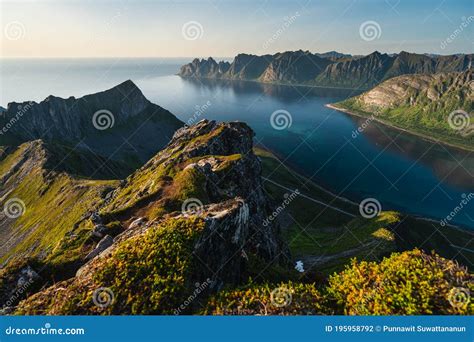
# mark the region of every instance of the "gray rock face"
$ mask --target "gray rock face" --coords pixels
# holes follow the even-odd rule
[[[252,153],[254,132],[245,123],[235,122],[218,124],[214,121],[203,120],[196,125],[177,131],[171,142],[163,152],[159,154],[157,159],[150,161],[156,163],[168,162],[169,155],[179,148],[184,151],[178,158],[173,160],[174,163],[179,163],[187,159],[202,157],[199,161],[187,166],[194,168],[203,176],[207,195],[212,203],[220,203],[231,199],[236,200],[245,208],[246,216],[244,227],[239,228],[235,227],[226,229],[226,231],[240,231],[242,236],[248,236],[245,242],[245,246],[266,260],[285,260],[288,255],[287,251],[279,239],[280,226],[275,222],[265,227],[263,223],[273,210],[272,205],[264,192],[261,176],[261,165],[259,159]],[[242,157],[224,172],[219,172],[222,165],[215,157],[205,157],[210,155],[221,156],[230,156],[238,154]],[[190,140],[203,135],[212,136],[205,144],[185,144]],[[215,249],[211,247],[207,247],[208,251]]]
[[[113,237],[109,235],[106,235],[105,237],[101,239],[95,248],[95,249],[90,252],[85,258],[85,260],[91,260],[104,251],[113,244]]]
[[[474,59],[474,54],[443,56],[432,56],[403,52],[391,55],[375,52],[366,56],[352,56],[331,52],[323,54],[313,54],[308,51],[300,50],[261,56],[242,54],[237,55],[232,63],[219,71],[218,63],[211,58],[204,60],[195,59],[192,63],[187,64],[182,67],[179,73],[182,77],[213,78],[241,80],[257,80],[263,82],[326,86],[369,88],[389,78],[406,74],[430,74],[444,72],[461,72],[470,68]]]
[[[182,126],[182,122],[169,112],[147,100],[139,89],[132,81],[128,80],[108,90],[79,98],[71,97],[66,99],[50,96],[41,102],[9,103],[6,111],[0,113],[0,125],[9,129],[0,133],[0,145],[7,144],[12,141],[23,142],[36,139],[41,139],[45,141],[60,141],[74,146],[80,142],[85,151],[91,150],[103,156],[111,156],[116,160],[121,160],[132,154],[138,155],[144,162],[148,159],[167,143],[176,129]],[[129,142],[133,147],[123,145],[122,137],[130,138]]]

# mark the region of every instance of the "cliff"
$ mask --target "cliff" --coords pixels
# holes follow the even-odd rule
[[[232,63],[222,68],[218,68],[216,62],[210,58],[206,60],[195,60],[191,63],[183,66],[179,73],[182,77],[215,78],[260,81],[258,82],[318,86],[360,88],[369,88],[389,78],[405,74],[429,74],[445,72],[461,72],[470,68],[473,60],[473,55],[430,56],[405,52],[391,55],[375,52],[366,56],[352,56],[332,52],[324,54],[316,54],[300,50],[261,56],[242,54],[237,55]],[[211,60],[213,67],[208,67]]]

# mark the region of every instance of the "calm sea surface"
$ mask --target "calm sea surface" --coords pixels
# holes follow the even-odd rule
[[[197,121],[204,118],[226,121],[238,120],[247,122],[256,132],[256,142],[275,151],[281,159],[319,184],[336,193],[356,201],[371,197],[379,199],[384,210],[393,209],[436,219],[442,219],[458,206],[466,195],[474,191],[474,154],[428,142],[372,122],[359,134],[354,134],[358,127],[365,126],[365,121],[323,107],[327,103],[335,102],[356,94],[351,90],[275,86],[263,85],[251,82],[203,82],[184,80],[174,75],[182,64],[191,59],[53,59],[21,60],[1,59],[0,64],[0,106],[6,107],[8,102],[33,100],[39,101],[51,94],[62,97],[79,96],[107,89],[127,79],[132,79],[151,101],[169,110],[185,122]],[[474,229],[474,199],[453,219],[455,223]],[[291,117],[291,126],[280,130],[272,128],[271,114],[277,110],[288,112]]]

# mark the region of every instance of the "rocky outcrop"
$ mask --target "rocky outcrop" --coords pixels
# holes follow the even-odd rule
[[[272,213],[272,206],[264,192],[261,179],[261,167],[260,162],[253,152],[253,139],[254,133],[249,126],[242,122],[220,123],[213,121],[203,120],[194,126],[182,128],[176,132],[167,147],[126,180],[114,193],[114,197],[104,211],[121,212],[125,210],[145,214],[139,208],[143,206],[149,207],[153,205],[147,199],[153,198],[154,202],[169,203],[169,199],[165,200],[166,189],[177,187],[176,179],[173,183],[163,182],[162,168],[179,167],[172,172],[179,175],[174,179],[192,175],[192,179],[187,182],[195,182],[198,178],[199,198],[189,198],[203,204],[213,204],[238,199],[248,210],[247,228],[250,238],[246,241],[247,247],[266,260],[273,260],[286,256],[279,238],[279,224],[263,226],[263,222]],[[131,201],[128,199],[137,197],[132,193],[145,188],[138,183],[146,180],[151,185],[146,187],[146,195],[139,195],[139,200]],[[158,173],[161,178],[161,183],[155,178]]]
[[[210,56],[207,60],[202,59],[200,60],[195,58],[192,62],[181,67],[180,74],[185,77],[189,77],[196,76],[194,77],[213,78],[219,78],[226,73],[229,69],[230,63],[222,61],[218,63],[212,58]]]
[[[203,120],[195,125],[178,129],[167,146],[148,162],[122,182],[100,206],[100,211],[85,215],[93,227],[87,241],[95,241],[74,277],[45,289],[20,304],[20,311],[29,313],[46,312],[51,314],[104,312],[92,305],[93,300],[85,300],[82,307],[68,304],[79,292],[79,297],[91,295],[97,287],[114,287],[122,276],[113,265],[125,272],[131,272],[142,267],[147,269],[146,276],[165,286],[172,286],[178,280],[184,293],[192,291],[195,283],[201,283],[205,280],[207,293],[218,291],[228,284],[239,284],[247,279],[250,265],[257,259],[269,265],[288,265],[290,258],[288,249],[281,239],[279,222],[273,221],[269,224],[264,224],[273,211],[273,206],[263,190],[260,161],[253,153],[253,132],[246,124],[238,122],[225,123]],[[154,309],[130,301],[125,293],[134,290],[135,283],[128,280],[136,276],[128,275],[123,286],[115,289],[116,299],[121,312],[129,313],[139,307],[141,312],[156,313],[165,312],[166,304]],[[175,260],[165,260],[171,252],[163,251],[168,246],[179,251],[181,256]],[[154,251],[140,254],[137,260],[129,255],[141,248]],[[122,227],[116,236],[111,235],[111,225]],[[113,274],[107,273],[107,279],[98,284],[97,279],[104,279],[103,269],[110,269]],[[157,234],[165,234],[169,242],[162,238],[150,239]],[[183,258],[188,258],[186,272],[182,271]],[[168,295],[167,287],[163,294],[156,292],[154,296]],[[178,269],[167,269],[166,262]],[[192,240],[187,239],[187,234],[195,236]],[[176,272],[176,277],[165,278]],[[59,296],[50,296],[57,292]]]
[[[217,63],[211,57],[207,60],[195,60],[191,63],[183,66],[179,74],[184,77],[233,79],[238,80],[250,80],[263,82],[320,86],[369,88],[389,78],[405,74],[430,74],[444,72],[460,72],[471,68],[474,57],[472,54],[465,55],[433,56],[403,52],[390,55],[381,53],[376,51],[366,56],[353,56],[332,52],[321,54],[313,54],[307,51],[300,50],[261,56],[242,54],[237,55],[229,67],[221,68],[228,71],[218,72]]]

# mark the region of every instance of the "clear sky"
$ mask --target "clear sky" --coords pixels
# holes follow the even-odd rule
[[[448,54],[455,53],[472,53],[474,49],[474,0],[318,0],[232,1],[227,0],[183,1],[101,0],[34,0],[28,1],[22,0],[8,1],[0,0],[2,34],[0,47],[1,57],[179,57],[232,56],[241,52],[260,54],[299,49],[321,52],[332,50],[354,54],[367,54],[375,50],[391,53],[403,50],[411,52]],[[376,23],[366,24],[368,37],[363,38],[359,27],[369,21]],[[375,29],[375,38],[371,35],[370,28]],[[451,36],[450,42],[445,41]]]

